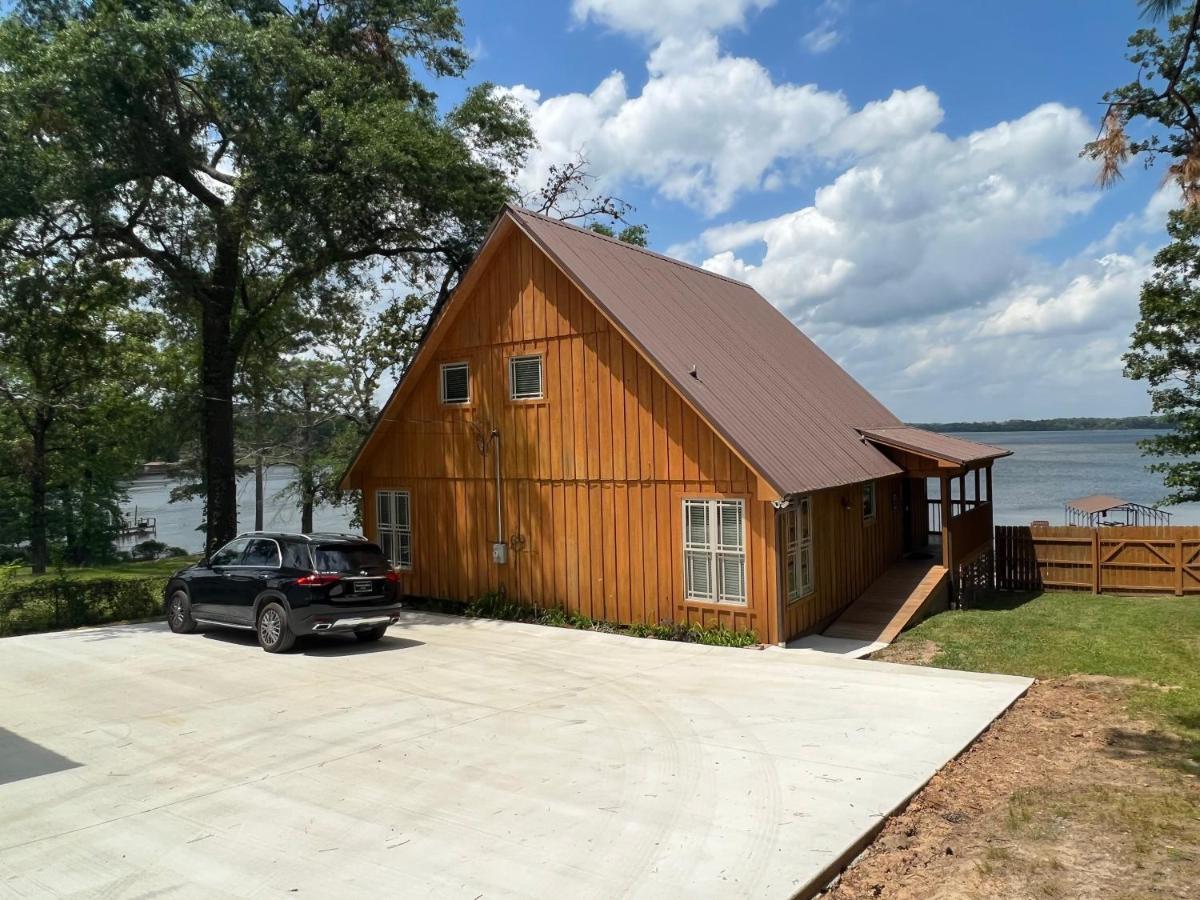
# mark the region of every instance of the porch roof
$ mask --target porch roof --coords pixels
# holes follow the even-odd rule
[[[863,438],[873,444],[898,449],[960,466],[973,466],[1011,455],[1013,451],[909,426],[887,426],[872,428],[860,428],[859,431]]]

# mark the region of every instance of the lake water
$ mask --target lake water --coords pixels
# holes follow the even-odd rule
[[[1114,430],[1104,431],[964,433],[962,437],[1011,449],[1015,455],[996,461],[993,476],[996,524],[1027,524],[1036,518],[1063,525],[1065,501],[1101,492],[1144,504],[1153,504],[1166,493],[1157,475],[1145,471],[1146,462],[1135,444],[1155,431]],[[204,538],[197,529],[203,517],[200,500],[169,504],[172,479],[147,475],[128,485],[127,511],[157,518],[157,540],[200,553]],[[281,495],[295,473],[290,467],[278,466],[267,469],[263,526],[276,530],[299,530],[300,512],[294,498]],[[250,531],[254,524],[254,480],[251,474],[238,480],[239,528]],[[347,511],[316,507],[313,523],[318,530],[352,531]],[[1175,524],[1200,524],[1200,503],[1168,508]]]
[[[1092,431],[957,433],[959,437],[1010,449],[1015,455],[996,461],[993,473],[994,513],[996,524],[1029,524],[1031,520],[1044,519],[1055,525],[1065,524],[1064,508],[1066,501],[1093,494],[1109,494],[1134,502],[1153,506],[1166,492],[1159,475],[1145,471],[1147,460],[1137,448],[1137,441],[1161,432],[1133,430],[1098,430]],[[1172,514],[1172,524],[1200,524],[1200,503],[1163,508]]]
[[[178,483],[169,477],[157,476],[142,476],[126,486],[129,500],[122,507],[131,516],[136,508],[137,516],[157,518],[157,532],[153,539],[197,553],[203,550],[204,536],[198,529],[203,520],[203,505],[201,500],[169,503],[170,490]],[[295,470],[288,466],[267,467],[264,479],[264,529],[284,531],[300,531],[300,511],[296,498],[284,495],[285,490],[295,476]],[[238,479],[238,526],[240,530],[253,530],[254,524],[255,476],[251,473]],[[351,528],[349,511],[318,506],[314,511],[314,526],[317,531],[356,532],[361,530]],[[123,548],[152,536],[147,535],[123,542]]]

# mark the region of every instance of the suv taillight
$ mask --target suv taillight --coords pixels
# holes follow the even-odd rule
[[[395,570],[389,569],[386,575],[386,581],[393,583],[397,583],[399,580],[399,575]]]
[[[336,583],[340,580],[340,576],[335,574],[326,574],[314,573],[297,579],[295,584],[303,586],[323,586]]]

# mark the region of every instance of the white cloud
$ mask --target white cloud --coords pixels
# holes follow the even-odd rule
[[[573,0],[571,10],[578,22],[594,21],[619,31],[659,39],[670,36],[711,32],[744,25],[749,15],[773,5],[775,0],[648,0]]]
[[[825,137],[848,114],[844,99],[811,86],[775,85],[764,68],[752,60],[719,55],[715,37],[688,43],[671,39],[656,47],[648,62],[650,78],[639,96],[628,96],[624,75],[614,72],[589,94],[566,94],[537,102],[537,96],[519,87],[514,94],[527,105],[540,145],[525,173],[526,187],[535,187],[544,181],[549,166],[584,150],[595,173],[610,182],[631,182],[648,185],[665,196],[714,213],[726,209],[739,192],[760,187],[772,164],[781,156],[796,154]]]
[[[835,29],[828,25],[822,24],[813,29],[805,34],[802,39],[805,46],[811,53],[818,54],[827,52],[837,45],[841,39],[841,34]]]
[[[711,215],[726,210],[743,191],[782,189],[787,180],[776,164],[808,158],[826,160],[850,152],[867,152],[919,135],[938,123],[942,114],[935,94],[922,87],[897,92],[854,113],[840,93],[821,90],[815,86],[775,82],[768,71],[755,60],[721,54],[716,37],[707,36],[689,40],[667,38],[652,51],[647,63],[649,78],[639,95],[630,97],[624,75],[614,71],[589,94],[575,93],[544,98],[523,84],[509,90],[527,107],[540,144],[523,174],[523,187],[533,189],[544,183],[549,167],[583,150],[595,172],[611,187],[629,183],[648,186],[670,199],[680,201]]]
[[[803,36],[802,41],[808,51],[814,54],[819,54],[829,51],[839,44],[844,36],[839,26],[839,22],[846,12],[846,0],[823,0],[817,10],[818,24]]]
[[[648,80],[633,94],[623,73],[613,72],[589,92],[545,97],[524,85],[509,89],[529,110],[541,147],[522,176],[527,189],[542,184],[549,166],[584,151],[605,190],[645,189],[657,198],[684,203],[717,220],[694,238],[667,251],[754,285],[900,415],[911,420],[1144,412],[1144,388],[1121,377],[1121,356],[1136,316],[1138,289],[1150,269],[1150,249],[1176,196],[1169,187],[1095,243],[1065,259],[1047,259],[1045,242],[1091,211],[1099,200],[1093,163],[1078,159],[1079,148],[1094,135],[1094,125],[1078,110],[1047,102],[1024,115],[959,137],[942,132],[943,112],[937,93],[923,86],[895,91],[855,110],[839,92],[775,80],[757,60],[723,54],[713,34],[679,37],[691,27],[676,15],[684,5],[667,3],[650,15],[654,24],[635,27],[628,17],[641,4],[577,0],[578,15],[660,39],[647,60]],[[718,219],[743,196],[770,191],[776,204],[802,180],[825,183],[796,197],[792,211],[757,221]],[[712,1],[699,8],[705,29],[740,23],[766,3]]]
[[[1052,282],[1038,281],[1020,286],[1016,291],[999,298],[996,311],[987,316],[975,332],[975,336],[1004,337],[1019,335],[1070,335],[1094,332],[1128,319],[1131,298],[1137,298],[1142,284],[1149,272],[1147,261],[1133,256],[1113,253],[1097,259],[1083,259],[1086,270],[1074,276],[1060,289]]]
[[[859,160],[815,193],[813,204],[766,221],[709,230],[701,236],[707,266],[723,273],[743,272],[748,281],[797,320],[861,325],[918,317],[965,306],[978,306],[1010,286],[1030,265],[1026,250],[1037,241],[1057,232],[1071,216],[1088,211],[1096,200],[1090,166],[1078,159],[1078,148],[1087,138],[1089,127],[1080,112],[1049,103],[1020,118],[954,140],[929,128],[941,118],[934,96],[922,88],[867,107],[841,124],[833,133],[836,145],[862,148]],[[732,254],[762,245],[762,261],[754,265]],[[888,105],[905,113],[894,116],[882,113]]]

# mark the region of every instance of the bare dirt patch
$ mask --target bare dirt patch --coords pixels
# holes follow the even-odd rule
[[[890,645],[872,656],[873,659],[878,659],[883,661],[913,665],[927,665],[933,661],[941,649],[934,641],[907,640],[900,643]]]
[[[1127,715],[1125,701],[1131,685],[1124,680],[1087,676],[1040,681],[959,758],[942,770],[901,813],[888,821],[876,842],[825,896],[832,899],[883,898],[934,900],[959,898],[1200,898],[1200,783],[1180,765],[1185,755],[1179,740]],[[909,662],[887,653],[884,659]]]

